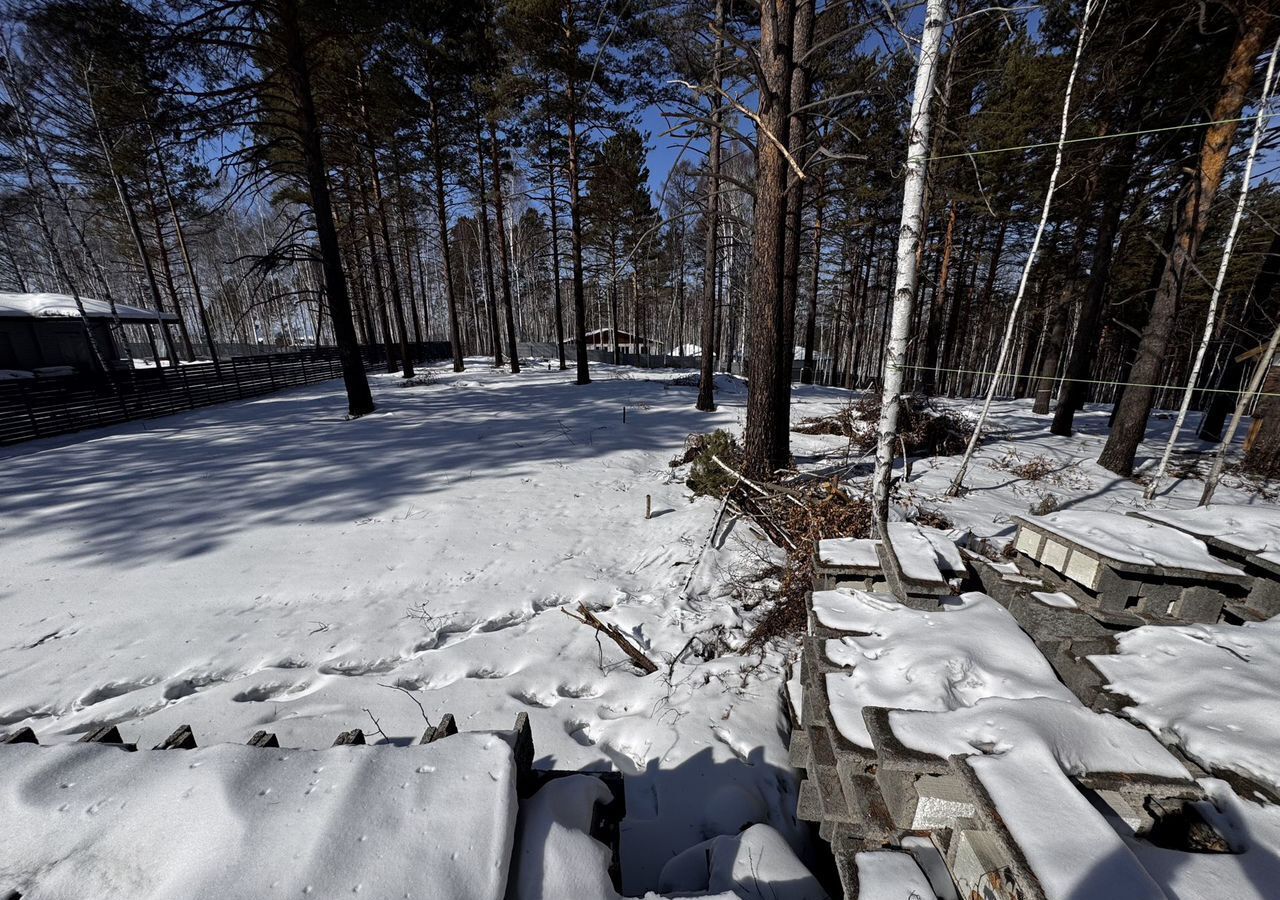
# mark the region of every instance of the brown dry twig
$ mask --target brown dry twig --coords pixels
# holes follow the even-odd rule
[[[645,675],[658,671],[657,665],[637,647],[630,640],[617,626],[601,621],[584,604],[579,603],[576,614],[562,608],[562,612],[572,618],[595,629],[598,633],[602,633],[611,638],[641,671]]]

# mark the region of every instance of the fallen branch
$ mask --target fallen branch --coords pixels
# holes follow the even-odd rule
[[[789,489],[776,485],[763,485],[753,482],[721,460],[717,455],[713,454],[710,458],[727,473],[733,476],[743,483],[749,486],[763,496],[768,497],[773,496],[784,497],[799,506],[804,506]]]
[[[733,487],[724,496],[710,532],[697,555],[690,565],[690,569],[679,595],[682,599],[687,598],[689,588],[707,550],[713,542],[718,531],[726,509],[729,504]],[[738,487],[735,483],[734,488]]]
[[[603,622],[581,603],[577,607],[577,615],[562,608],[562,612],[575,620],[592,627],[598,632],[606,635],[612,639],[645,675],[657,672],[658,666],[637,647],[631,641],[617,626]]]

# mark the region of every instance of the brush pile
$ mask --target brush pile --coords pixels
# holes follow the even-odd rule
[[[726,511],[751,521],[778,547],[786,551],[787,562],[777,577],[778,585],[769,604],[749,637],[748,649],[758,649],[772,639],[792,636],[804,630],[806,613],[805,598],[812,585],[814,558],[818,540],[835,537],[869,537],[872,529],[872,505],[870,497],[834,479],[826,480],[795,473],[776,483],[747,479],[738,469],[740,454],[736,441],[726,432],[718,431],[710,435],[690,435],[683,455],[672,460],[672,467],[692,463],[686,484],[697,494],[719,497]]]
[[[943,410],[927,398],[913,396],[903,400],[898,426],[899,434],[907,456],[947,456],[963,453],[973,429],[973,422],[965,417]],[[880,399],[869,394],[847,404],[831,415],[806,419],[792,429],[799,433],[836,435],[849,439],[852,451],[864,453],[872,451],[875,446],[880,413]]]

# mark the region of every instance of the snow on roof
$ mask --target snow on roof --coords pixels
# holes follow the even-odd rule
[[[1243,576],[1243,571],[1211,556],[1204,542],[1193,536],[1160,524],[1117,513],[1093,511],[1065,511],[1030,518],[1016,517],[1018,521],[1069,540],[1105,558],[1124,564],[1183,570],[1214,574]]]
[[[1214,505],[1190,509],[1164,509],[1135,512],[1134,516],[1165,524],[1204,539],[1213,538],[1246,554],[1273,553],[1280,550],[1280,509],[1271,506]]]
[[[1265,783],[1280,793],[1280,643],[1280,617],[1260,623],[1233,625],[1146,626],[1120,634],[1118,654],[1089,657],[1109,682],[1109,687],[1136,702],[1125,711],[1152,731],[1175,739],[1187,754],[1206,766],[1239,772]]]
[[[50,293],[10,293],[0,292],[0,317],[47,318],[78,318],[80,314],[74,296]],[[172,322],[177,321],[177,315],[115,303],[116,313],[121,320],[154,323],[158,321]],[[110,304],[106,302],[82,296],[81,301],[89,318],[110,318],[112,314]]]
[[[0,832],[5,887],[33,897],[162,900],[178,897],[268,897],[297,896],[448,897],[452,900],[501,900],[505,891],[516,818],[515,766],[509,745],[496,734],[460,734],[429,745],[400,748],[336,747],[325,750],[275,750],[227,744],[200,749],[130,752],[98,743],[0,746],[5,776],[0,796],[4,825]]]
[[[916,610],[897,603],[891,596],[860,591],[837,590],[813,593],[813,613],[824,626],[854,633],[825,643],[828,660],[849,670],[826,675],[832,722],[847,739],[863,747],[873,746],[862,713],[869,706],[916,710],[946,710],[970,706],[987,697],[1046,697],[1075,701],[1034,644],[1008,612],[985,593],[967,593],[936,610]]]

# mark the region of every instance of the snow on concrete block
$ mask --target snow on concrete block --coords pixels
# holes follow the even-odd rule
[[[987,697],[1048,697],[1074,700],[1035,645],[1007,611],[986,594],[966,593],[934,611],[917,610],[889,601],[882,595],[840,591],[833,596],[821,595],[829,616],[851,634],[824,643],[825,658],[841,669],[825,676],[831,719],[844,737],[858,746],[873,746],[862,711],[868,707],[917,710],[949,710],[972,705]]]
[[[820,539],[817,554],[819,563],[824,566],[843,569],[878,570],[880,565],[875,546],[880,542],[873,539],[846,538]]]
[[[429,872],[432,895],[465,900],[500,900],[504,895],[516,816],[515,772],[511,751],[498,736],[474,733],[428,746],[376,751],[357,747],[284,751],[225,744],[181,752],[118,753],[95,743],[2,747],[4,781],[0,788],[0,859],[4,860],[6,886],[32,897],[162,900],[178,897],[364,896],[385,897],[421,896]]]
[[[890,850],[860,852],[856,854],[858,900],[918,900],[937,897],[932,886],[913,856],[907,852]]]
[[[1208,769],[1235,773],[1254,780],[1280,795],[1280,628],[1280,618],[1241,626],[1217,625],[1191,625],[1180,627],[1145,627],[1118,635],[1118,652],[1088,657],[1108,681],[1108,689],[1133,700],[1125,712]]]
[[[1064,574],[1067,564],[1066,551],[1078,552],[1096,559],[1111,569],[1152,575],[1215,576],[1214,580],[1243,583],[1244,571],[1211,556],[1203,541],[1174,528],[1116,513],[1065,511],[1038,517],[1014,517],[1020,528],[1042,533],[1046,541],[1037,560]]]

